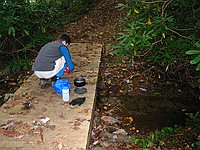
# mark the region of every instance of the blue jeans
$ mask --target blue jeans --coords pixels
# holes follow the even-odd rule
[[[66,68],[67,64],[65,63],[63,68],[55,75],[60,78],[63,74]]]

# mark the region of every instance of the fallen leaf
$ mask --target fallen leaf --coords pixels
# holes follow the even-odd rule
[[[81,112],[86,113],[88,113],[88,108],[84,108],[86,109],[81,110]]]
[[[24,137],[24,135],[20,135],[14,138],[20,139]]]
[[[141,82],[141,79],[143,82],[144,78],[141,74],[139,77]]]
[[[40,119],[44,119],[46,117],[42,115],[39,115],[38,118]]]
[[[123,89],[122,91],[120,88],[119,93],[123,93]]]
[[[72,127],[72,129],[77,130],[81,129],[77,126],[73,126],[75,127]]]
[[[61,141],[58,145],[58,148],[61,149],[63,148],[63,145]]]
[[[140,12],[138,10],[134,8],[134,12],[138,14]]]
[[[107,80],[107,84],[111,84],[112,81],[111,80]]]
[[[74,121],[74,126],[78,126],[82,123],[80,121]]]
[[[0,130],[0,134],[6,135],[10,137],[14,137],[14,136],[18,135],[18,132],[12,131],[8,131]]]
[[[130,128],[130,131],[132,131],[136,129],[137,128],[134,127]]]
[[[13,86],[17,85],[17,83],[15,82],[9,82],[8,85]]]
[[[126,117],[123,119],[129,123],[132,123],[133,122],[133,118],[131,117]]]
[[[148,24],[152,24],[150,17],[148,19]]]

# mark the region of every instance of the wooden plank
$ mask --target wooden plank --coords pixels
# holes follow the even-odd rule
[[[39,82],[38,78],[34,75],[29,78],[0,109],[1,114],[0,117],[0,124],[8,130],[14,131],[6,134],[6,130],[0,130],[0,150],[12,149],[28,150],[37,149],[42,150],[51,149],[82,150],[87,149],[87,144],[89,140],[89,133],[91,129],[91,122],[94,110],[97,83],[102,46],[101,44],[83,43],[72,43],[69,47],[75,66],[75,72],[62,77],[68,79],[70,84],[72,85],[72,89],[70,89],[70,101],[78,97],[86,97],[86,101],[80,106],[73,108],[63,102],[62,96],[56,93],[52,87],[41,89],[38,84]],[[81,94],[77,94],[74,92],[75,86],[72,84],[75,77],[85,76],[87,84],[83,87],[87,88],[87,93]],[[41,118],[39,117],[47,117],[51,120],[44,124],[40,124]],[[30,102],[30,109],[24,109],[23,102]],[[7,124],[9,120],[11,124]]]

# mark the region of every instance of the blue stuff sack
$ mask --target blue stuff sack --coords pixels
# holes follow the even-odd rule
[[[71,85],[69,84],[67,79],[60,79],[56,81],[53,85],[54,90],[59,94],[62,94],[62,90],[63,88],[67,88],[70,89],[71,87]]]

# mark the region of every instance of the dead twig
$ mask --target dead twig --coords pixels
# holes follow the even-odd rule
[[[132,74],[124,79],[124,80],[120,82],[118,83],[123,83],[124,82],[128,79],[130,78],[130,79],[134,77],[142,75],[154,68],[154,66],[152,66],[152,67],[148,69],[141,73],[137,73],[133,75]]]
[[[44,143],[44,140],[43,131],[41,127],[39,133],[42,143]]]
[[[166,29],[176,34],[181,37],[186,38],[192,40],[192,39],[183,35],[182,35],[176,31],[175,31],[171,29],[166,26],[165,27]]]

